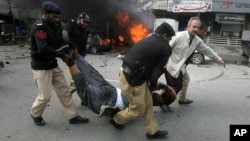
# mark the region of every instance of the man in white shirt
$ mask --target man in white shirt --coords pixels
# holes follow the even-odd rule
[[[189,59],[189,58],[195,50],[196,50],[213,59],[217,61],[224,66],[225,66],[225,64],[221,57],[208,46],[204,43],[202,39],[197,36],[201,23],[200,19],[197,17],[191,17],[188,22],[187,26],[187,30],[176,33],[176,34],[169,43],[172,49],[172,53],[165,68],[166,68],[165,72],[165,76],[167,81],[167,84],[173,87],[178,95],[179,95],[178,99],[178,103],[182,105],[183,104],[190,104],[194,102],[190,99],[186,99],[186,94],[189,82],[189,76],[186,70],[187,63]]]

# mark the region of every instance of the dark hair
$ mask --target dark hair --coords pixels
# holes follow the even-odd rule
[[[208,27],[208,25],[202,22],[200,28],[200,29],[204,29]]]
[[[167,35],[168,36],[174,36],[175,35],[175,31],[173,30],[172,26],[165,22],[164,22],[156,28],[155,33],[157,33],[161,35],[163,35],[165,32]]]

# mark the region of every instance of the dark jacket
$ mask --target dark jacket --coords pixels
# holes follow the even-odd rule
[[[76,64],[78,67],[81,73],[78,74],[73,76],[74,81],[77,89],[77,92],[79,96],[86,106],[94,112],[98,114],[99,114],[102,105],[107,105],[112,107],[115,106],[117,98],[117,92],[116,88],[106,81],[100,73],[88,63],[87,62],[83,57],[79,56],[75,59]],[[124,103],[126,107],[128,106],[128,102],[126,98],[122,95],[122,98]]]
[[[86,53],[86,47],[88,35],[87,30],[81,27],[72,19],[65,25],[64,30],[67,31],[69,39],[68,43],[69,43],[71,51],[72,50],[76,48],[78,49],[79,54],[80,54],[84,57]]]
[[[39,20],[33,24],[31,30],[31,68],[35,70],[47,70],[52,69],[58,66],[56,58],[57,57],[63,58],[65,54],[63,53],[58,52],[55,50],[59,48],[63,45],[62,32],[61,24],[59,23],[56,25],[52,25],[47,22],[48,21],[43,20]]]
[[[154,34],[142,40],[135,44],[132,48],[125,56],[123,60],[123,64],[124,66],[128,66],[131,71],[135,72],[133,76],[133,72],[132,74],[124,73],[127,80],[130,84],[131,85],[139,85],[146,81],[149,81],[151,86],[155,86],[157,82],[159,77],[164,73],[164,66],[167,62],[167,61],[171,54],[171,50],[170,46],[166,43],[161,36]],[[132,84],[131,78],[132,79],[136,79],[134,84]],[[136,73],[136,71],[139,75],[139,77]]]

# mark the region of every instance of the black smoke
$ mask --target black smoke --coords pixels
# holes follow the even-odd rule
[[[91,29],[100,30],[108,34],[114,38],[118,37],[118,35],[123,34],[125,37],[127,32],[125,28],[120,26],[116,18],[116,15],[119,11],[123,13],[128,13],[129,16],[131,20],[131,24],[136,23],[141,23],[150,31],[152,31],[153,26],[154,16],[151,11],[145,11],[140,7],[136,6],[136,0],[70,0],[72,1],[66,0],[50,0],[58,4],[61,8],[63,12],[61,17],[68,19],[72,19],[70,18],[76,19],[76,18],[80,12],[85,12],[89,14],[90,16],[91,22],[90,27]],[[47,1],[49,0],[45,0],[43,1]]]

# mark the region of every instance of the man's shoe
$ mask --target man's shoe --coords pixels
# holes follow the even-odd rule
[[[181,105],[185,104],[185,105],[193,103],[193,100],[186,99],[185,101],[179,101],[177,102]]]
[[[101,106],[99,117],[100,115],[100,117],[105,116],[111,116],[109,117],[113,118],[115,114],[119,112],[121,110],[117,107],[112,107],[104,105]]]
[[[112,125],[117,129],[124,129],[124,125],[120,124],[117,124],[111,117],[110,120],[109,120]]]
[[[34,122],[37,126],[44,126],[45,124],[45,122],[42,117],[33,117],[31,113],[31,116]]]
[[[147,133],[146,135],[147,139],[151,140],[156,139],[162,139],[166,138],[167,134],[168,136],[168,131],[164,131],[158,130],[155,134],[151,135],[150,135]]]
[[[161,105],[159,106],[162,111],[165,112],[173,112],[175,110],[173,108],[169,106],[164,104],[165,105]]]
[[[78,115],[79,116],[77,116],[73,118],[69,119],[69,123],[71,124],[84,123],[88,123],[89,121],[89,119],[87,118],[82,117]]]

